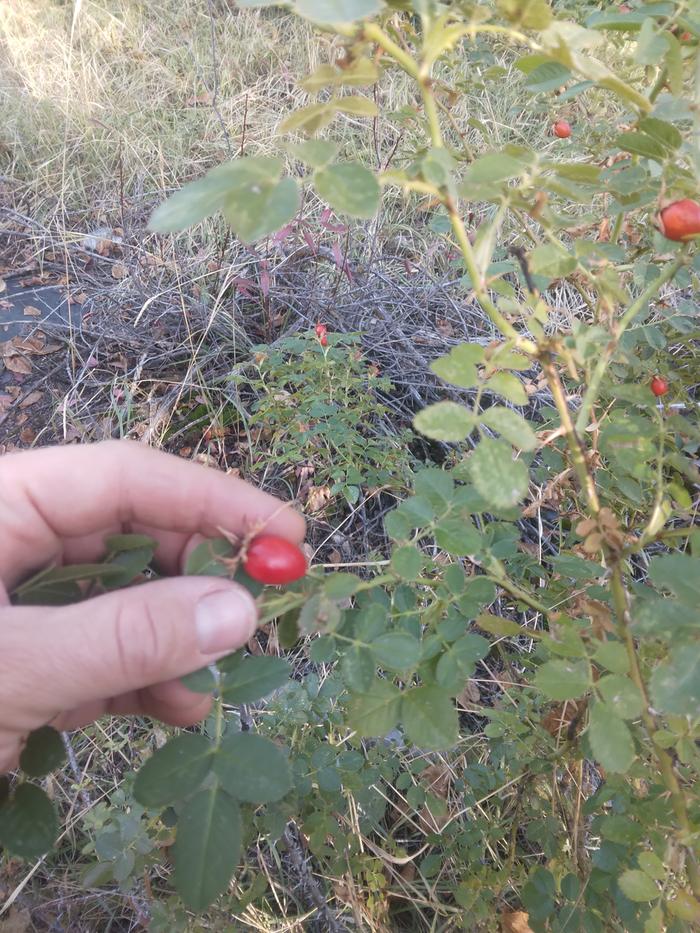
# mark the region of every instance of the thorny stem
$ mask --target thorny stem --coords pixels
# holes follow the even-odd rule
[[[630,621],[627,598],[620,564],[617,560],[612,569],[611,590],[619,631],[626,647],[630,668],[630,675],[643,699],[642,721],[651,740],[653,750],[677,820],[684,834],[690,838],[694,832],[690,821],[685,796],[675,773],[672,759],[666,750],[655,745],[652,739],[658,727],[652,710],[646,685],[642,676],[633,636],[630,630]],[[687,871],[692,891],[696,897],[700,897],[700,873],[694,848],[689,841],[684,841],[684,847],[687,853]]]
[[[600,512],[600,504],[595,484],[587,463],[585,449],[572,420],[559,373],[550,357],[546,356],[542,361],[543,369],[559,415],[571,455],[573,464],[580,486],[586,497],[590,511],[595,516]]]

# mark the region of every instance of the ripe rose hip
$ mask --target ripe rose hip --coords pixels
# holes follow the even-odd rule
[[[668,391],[668,382],[657,374],[652,380],[650,386],[651,390],[655,396],[659,397],[666,394]]]
[[[320,338],[327,334],[327,326],[322,323],[318,323],[315,328],[316,335]]]
[[[242,566],[249,576],[260,583],[275,585],[288,584],[306,575],[307,565],[305,556],[298,546],[279,536],[268,534],[262,534],[253,539],[247,548]]]
[[[564,120],[558,120],[553,125],[553,134],[560,138],[567,138],[571,136],[572,129],[569,123]]]
[[[690,199],[681,199],[670,204],[661,211],[660,216],[661,231],[666,238],[675,241],[685,241],[700,233],[700,203]]]
[[[326,347],[328,344],[328,339],[326,334],[325,333],[320,336],[319,341],[319,342],[322,347]]]

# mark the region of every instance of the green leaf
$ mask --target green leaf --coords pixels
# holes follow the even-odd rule
[[[562,247],[549,243],[537,247],[530,252],[528,258],[529,269],[533,274],[542,275],[549,279],[562,278],[573,272],[577,264],[576,258]]]
[[[322,103],[315,103],[299,109],[293,112],[279,125],[279,134],[295,132],[302,132],[309,135],[319,130],[331,122],[336,114],[336,109],[332,101]]]
[[[402,694],[392,683],[386,680],[375,679],[365,693],[351,697],[348,708],[347,719],[348,726],[362,736],[372,737],[377,736],[385,736],[397,726],[400,714]]]
[[[526,29],[543,30],[551,23],[553,13],[547,0],[497,0],[496,6],[510,22]]]
[[[602,666],[615,673],[624,674],[628,672],[629,668],[629,658],[625,647],[621,642],[607,641],[599,644],[593,657]]]
[[[667,121],[648,116],[639,121],[637,125],[639,129],[656,140],[672,152],[681,147],[683,140],[682,135],[675,126]]]
[[[644,704],[641,694],[636,686],[629,677],[621,674],[613,674],[600,679],[596,685],[606,703],[620,719],[635,719],[641,714]]]
[[[636,756],[632,735],[629,729],[622,719],[618,717],[612,707],[606,703],[596,702],[591,705],[587,734],[591,749],[595,758],[607,771],[617,773],[626,773],[634,761]]]
[[[425,497],[438,512],[443,512],[449,507],[455,491],[455,483],[449,473],[437,468],[428,468],[416,473],[414,479],[414,489],[417,494]]]
[[[238,803],[218,785],[214,785],[200,792],[185,805],[178,819],[176,841],[171,850],[174,862],[173,883],[187,907],[194,911],[202,911],[226,890],[239,860],[242,836],[241,816]]]
[[[664,161],[668,154],[666,148],[655,139],[645,133],[629,131],[618,135],[615,140],[615,144],[624,151],[660,162]]]
[[[109,553],[125,552],[135,550],[140,550],[148,548],[155,552],[157,545],[157,541],[150,536],[138,534],[118,534],[105,537],[105,547]]]
[[[30,733],[20,756],[20,766],[27,775],[33,777],[41,777],[60,767],[66,758],[66,750],[60,733],[51,726],[46,725]]]
[[[362,693],[370,688],[376,672],[376,665],[370,649],[365,646],[353,645],[345,650],[341,659],[341,671],[349,690],[355,693]]]
[[[668,554],[654,557],[650,562],[649,575],[651,580],[658,588],[670,590],[683,602],[696,609],[700,604],[700,560],[685,554]]]
[[[414,418],[414,426],[417,431],[435,440],[446,442],[457,442],[465,439],[476,427],[477,420],[473,414],[463,406],[450,401],[443,401],[428,406],[420,411]]]
[[[138,772],[134,786],[134,797],[145,807],[160,808],[182,800],[197,790],[211,769],[213,748],[208,738],[201,734],[185,733],[170,740],[153,754]]]
[[[618,882],[620,888],[627,898],[632,901],[637,902],[647,902],[655,899],[661,896],[661,891],[650,877],[642,871],[634,869],[628,869],[619,877]]]
[[[253,183],[246,187],[238,188],[228,194],[222,208],[224,216],[235,233],[246,243],[251,243],[277,231],[294,218],[300,206],[300,194],[296,180],[290,177],[281,178],[276,184]]]
[[[469,515],[452,515],[441,520],[435,529],[435,539],[438,546],[452,555],[461,556],[476,554],[482,548],[482,538]]]
[[[457,711],[449,694],[438,687],[426,685],[410,689],[404,692],[401,707],[401,717],[407,735],[414,744],[420,748],[434,750],[452,747],[457,743],[459,735]]]
[[[557,62],[547,61],[530,71],[524,86],[528,92],[535,94],[549,91],[558,90],[571,77],[571,73],[568,68]]]
[[[248,732],[240,732],[224,739],[216,752],[213,764],[214,771],[224,789],[238,800],[255,804],[260,804],[278,801],[288,793],[292,786],[292,777],[287,757],[281,749],[272,741],[262,736]]]
[[[232,545],[224,538],[203,541],[192,551],[185,562],[184,573],[186,575],[229,576],[232,572],[221,560],[231,560],[235,555],[235,551]]]
[[[520,460],[513,460],[511,445],[503,441],[485,438],[480,442],[467,461],[467,465],[474,487],[489,506],[497,510],[507,509],[518,504],[527,495],[529,476],[527,466]]]
[[[216,679],[214,674],[208,666],[197,670],[180,678],[180,682],[191,691],[203,694],[212,693],[216,688]]]
[[[379,11],[382,5],[380,0],[296,0],[295,9],[300,15],[318,23],[327,24],[339,24],[350,23],[373,15]]]
[[[221,208],[226,195],[237,182],[240,174],[239,162],[228,162],[214,168],[203,177],[183,187],[157,208],[150,218],[149,229],[159,233],[167,233],[181,231],[203,220]],[[281,171],[281,166],[273,174],[274,178],[278,177]]]
[[[374,174],[359,163],[337,163],[318,170],[313,177],[313,182],[319,196],[338,212],[349,214],[354,217],[367,218],[373,217],[379,207],[380,199],[380,187]]]
[[[528,401],[528,397],[520,379],[512,373],[503,372],[499,372],[490,377],[484,384],[484,390],[500,395],[513,403],[517,405],[525,405]]]
[[[692,718],[700,716],[700,653],[686,645],[678,645],[671,652],[667,660],[659,664],[653,672],[650,681],[651,694],[654,707],[666,713],[688,716]]]
[[[484,411],[480,416],[480,421],[499,433],[512,445],[526,451],[534,450],[537,446],[537,438],[534,431],[528,422],[518,413],[505,407],[495,405]]]
[[[15,791],[0,807],[0,843],[11,854],[28,859],[38,858],[51,849],[58,835],[58,822],[54,806],[44,791],[34,784],[22,783]]]
[[[371,99],[361,96],[347,96],[343,97],[334,98],[334,104],[337,111],[345,113],[352,116],[367,117],[376,117],[379,113],[377,106]]]
[[[667,48],[663,29],[658,27],[653,18],[647,17],[642,23],[637,40],[637,47],[634,54],[634,61],[639,65],[646,66],[658,64],[665,55]]]
[[[656,854],[650,851],[643,851],[638,856],[638,862],[643,872],[651,878],[661,881],[665,879],[667,873],[663,862]]]
[[[421,642],[407,632],[399,631],[384,633],[368,645],[377,665],[386,669],[399,672],[410,671],[416,668],[420,660],[421,654]]]
[[[477,365],[484,361],[484,349],[478,344],[462,344],[453,348],[448,355],[439,358],[433,361],[430,367],[433,373],[447,382],[463,388],[472,388],[477,384],[478,378]]]
[[[487,613],[484,613],[477,616],[476,622],[481,629],[494,635],[499,636],[517,636],[524,635],[529,637],[533,637],[539,634],[511,620],[507,619]]]
[[[418,548],[411,544],[407,544],[396,547],[392,553],[391,564],[391,569],[403,579],[410,581],[417,579],[422,569],[423,563],[423,557]]]
[[[445,651],[438,662],[436,670],[436,677],[438,684],[447,690],[456,692],[463,686],[467,679],[473,675],[477,662],[486,656],[489,652],[491,645],[487,639],[472,633],[468,633],[457,640]]]
[[[538,668],[534,680],[534,685],[552,700],[566,700],[578,698],[590,688],[591,684],[589,666],[587,662],[576,662],[566,659],[555,659],[546,662]]]
[[[326,597],[333,600],[342,600],[346,599],[354,594],[362,584],[361,579],[352,573],[344,572],[334,572],[326,575],[323,580],[323,590]]]
[[[292,143],[287,146],[288,150],[293,157],[315,169],[323,168],[336,157],[339,147],[335,144],[325,140],[307,140],[300,143]]]
[[[262,656],[244,656],[239,652],[217,663],[222,672],[221,687],[221,695],[225,702],[233,704],[249,703],[261,699],[288,682],[291,672],[289,663],[281,658]]]

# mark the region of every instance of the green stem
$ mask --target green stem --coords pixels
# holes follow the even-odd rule
[[[573,423],[560,377],[551,359],[547,357],[543,362],[543,367],[565,434],[572,459],[572,464],[576,473],[580,486],[586,497],[590,511],[593,515],[597,515],[600,510],[600,505],[595,484],[589,470],[584,446]]]
[[[643,291],[624,313],[617,324],[614,337],[600,356],[589,382],[588,387],[583,397],[576,422],[576,429],[582,433],[587,427],[592,407],[596,400],[600,383],[605,373],[610,360],[618,345],[620,338],[633,321],[643,310],[648,301],[656,295],[662,286],[673,278],[687,260],[684,254],[668,265]]]
[[[656,718],[651,711],[651,705],[646,685],[642,676],[633,636],[630,630],[630,621],[627,597],[620,565],[617,561],[612,568],[611,591],[619,630],[626,648],[630,669],[630,676],[640,692],[644,703],[641,717],[652,744],[653,751],[670,798],[674,813],[683,832],[687,837],[691,837],[694,831],[689,818],[685,796],[674,771],[672,758],[666,750],[655,745],[652,738],[657,730]],[[700,897],[700,873],[694,849],[688,841],[683,843],[687,856],[686,866],[691,887],[695,897]]]

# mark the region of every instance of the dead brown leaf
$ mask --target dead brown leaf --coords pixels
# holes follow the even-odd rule
[[[25,933],[33,928],[30,913],[28,909],[19,910],[12,908],[7,916],[0,918],[0,933]]]
[[[30,445],[35,441],[36,437],[36,433],[32,427],[28,426],[20,430],[20,439],[23,444]]]
[[[323,486],[314,486],[309,489],[306,500],[306,505],[309,511],[314,512],[322,511],[330,500],[331,496],[330,489],[327,485]]]
[[[41,400],[43,397],[43,392],[37,390],[29,393],[20,403],[20,408],[27,408]]]
[[[117,263],[112,266],[111,273],[112,278],[116,280],[122,280],[129,275],[128,269],[121,263]]]
[[[17,374],[24,375],[29,375],[32,371],[32,364],[26,357],[18,354],[13,354],[11,355],[3,356],[4,363],[7,369]]]
[[[481,698],[478,686],[475,681],[469,679],[462,691],[457,697],[458,704],[467,709],[469,705],[479,703]]]
[[[529,913],[522,911],[504,911],[501,915],[501,925],[502,933],[535,933],[529,925]]]
[[[23,315],[29,317],[42,317],[42,311],[38,307],[31,305],[26,305],[23,310]]]

